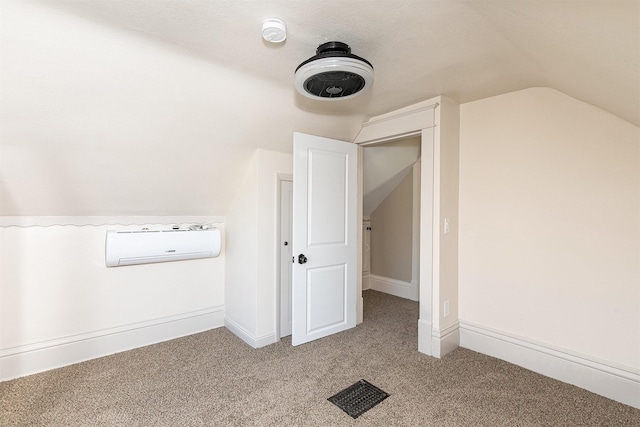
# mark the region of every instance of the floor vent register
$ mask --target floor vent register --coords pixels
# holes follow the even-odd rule
[[[391,395],[363,379],[327,399],[355,419],[384,400]]]

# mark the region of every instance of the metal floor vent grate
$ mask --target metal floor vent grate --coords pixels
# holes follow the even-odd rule
[[[362,379],[361,380],[331,397],[327,399],[355,419],[384,400],[391,395]]]

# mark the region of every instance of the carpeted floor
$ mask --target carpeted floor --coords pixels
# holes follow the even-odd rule
[[[640,411],[572,386],[542,376],[505,362],[464,349],[458,349],[440,361],[417,352],[418,303],[372,291],[365,291],[364,323],[352,330],[297,347],[292,347],[288,338],[262,349],[252,349],[224,328],[214,330],[82,363],[0,384],[0,426],[421,426],[640,426]],[[355,420],[326,399],[363,378],[364,379],[392,395]]]

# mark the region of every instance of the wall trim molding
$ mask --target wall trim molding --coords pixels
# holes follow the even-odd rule
[[[126,325],[36,343],[28,344],[0,350],[0,382],[37,373],[157,343],[205,331],[223,326],[224,306],[217,306],[204,309]]]
[[[370,275],[370,273],[367,273],[362,275],[362,291],[371,289],[369,281]]]
[[[205,223],[209,224],[220,223],[224,223],[225,218],[222,216],[0,216],[0,227],[33,227],[38,226],[42,227],[61,226],[92,226],[115,225],[137,225],[160,224],[200,224]]]
[[[255,337],[244,328],[234,321],[225,317],[224,322],[224,326],[231,332],[238,337],[247,344],[253,348],[260,348],[272,344],[276,343],[278,340],[275,333],[270,333],[260,337]]]
[[[454,350],[460,346],[460,326],[459,322],[455,322],[455,323],[441,330],[432,330],[432,351],[434,357],[441,358]]]
[[[475,351],[512,363],[541,374],[579,387],[630,406],[640,409],[640,370],[634,368],[600,360],[581,354],[552,346],[465,321],[460,321],[460,346]]]
[[[368,279],[369,290],[370,289],[415,301],[418,301],[419,287],[419,283],[415,282],[407,282],[391,278],[389,278],[373,274],[369,274]]]
[[[440,97],[436,97],[404,108],[370,118],[368,121],[363,123],[360,132],[356,136],[353,142],[357,144],[368,145],[395,139],[418,135],[422,129],[434,127],[436,123],[434,110],[440,105]]]
[[[432,356],[432,344],[433,346],[432,337],[432,323],[428,320],[421,318],[418,321],[418,351],[429,356]]]

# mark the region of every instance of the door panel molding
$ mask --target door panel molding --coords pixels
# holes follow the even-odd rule
[[[293,254],[295,261],[293,265],[292,308],[292,345],[298,345],[355,327],[357,314],[358,270],[358,246],[359,216],[357,210],[358,159],[359,147],[352,143],[298,133],[294,133],[293,228]]]

